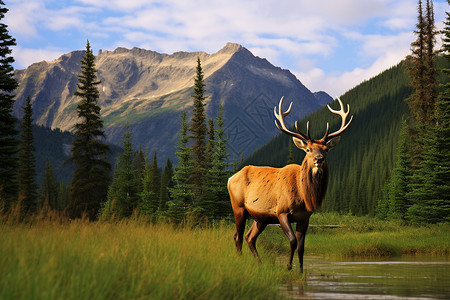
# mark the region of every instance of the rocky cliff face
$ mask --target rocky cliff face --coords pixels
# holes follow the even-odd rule
[[[130,49],[118,48],[113,51],[100,51],[96,59],[98,77],[101,81],[99,105],[101,106],[107,138],[109,142],[120,144],[126,125],[130,125],[134,146],[145,148],[150,152],[157,151],[161,158],[174,156],[177,133],[180,128],[180,112],[192,110],[192,89],[194,82],[196,63],[199,56],[203,67],[207,101],[207,114],[209,118],[215,118],[220,102],[224,108],[225,127],[229,140],[230,152],[236,156],[247,155],[276,135],[278,131],[274,125],[273,109],[283,95],[287,102],[294,101],[291,115],[286,120],[290,124],[322,106],[324,101],[322,93],[320,100],[313,94],[290,72],[274,66],[266,60],[255,56],[249,51],[240,45],[229,43],[215,54],[178,52],[170,55],[137,48]],[[78,100],[73,94],[77,87],[77,76],[80,72],[81,60],[85,51],[75,51],[64,55],[55,61],[35,63],[25,70],[17,70],[16,77],[19,82],[14,110],[15,115],[19,116],[27,96],[31,96],[36,124],[70,131],[77,120],[75,110]]]

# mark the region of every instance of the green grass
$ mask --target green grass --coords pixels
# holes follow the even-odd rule
[[[339,225],[339,228],[310,227],[306,236],[305,249],[305,255],[323,256],[333,258],[386,257],[391,257],[405,255],[442,256],[446,257],[450,256],[450,224],[446,223],[419,227],[406,225],[400,221],[382,221],[368,217],[357,217],[349,215],[341,215],[334,213],[321,213],[312,215],[310,224],[319,225]],[[289,251],[288,243],[278,226],[270,226],[261,236],[259,241],[261,246],[285,253]]]
[[[116,223],[100,223],[72,222],[68,224],[45,222],[32,225],[0,225],[0,299],[234,299],[278,299],[278,289],[281,282],[292,279],[292,273],[275,265],[276,255],[263,251],[264,264],[257,263],[247,250],[242,256],[237,255],[232,238],[233,230],[231,224],[218,226],[214,228],[175,228],[170,224],[146,224],[135,221]]]
[[[279,285],[288,282],[304,280],[298,272],[298,263],[295,257],[293,271],[287,271],[281,262],[287,255],[289,242],[278,226],[269,226],[258,240],[258,247],[263,263],[258,264],[245,244],[242,257],[236,253],[233,240],[234,224],[225,222],[212,225],[195,226],[189,223],[179,226],[162,221],[155,224],[142,220],[136,219],[119,222],[103,222],[71,221],[52,215],[33,218],[27,223],[19,223],[12,216],[0,218],[0,299],[279,299]],[[311,219],[311,224],[326,224],[341,225],[340,228],[331,229],[311,227],[306,238],[305,255],[335,258],[354,257],[378,257],[402,255],[422,255],[449,256],[449,224],[415,227],[406,226],[397,222],[385,222],[363,217],[342,216],[335,214],[318,214]]]

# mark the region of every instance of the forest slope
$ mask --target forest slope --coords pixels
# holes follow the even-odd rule
[[[384,185],[392,169],[395,157],[396,142],[402,122],[408,110],[405,100],[410,94],[409,80],[403,62],[371,79],[362,83],[344,94],[341,99],[345,104],[349,104],[351,113],[354,117],[352,124],[343,135],[340,144],[329,153],[330,181],[323,208],[328,211],[351,212],[359,215],[366,214],[374,215]],[[269,165],[279,167],[285,165],[288,157],[288,146],[291,141],[287,136],[281,134],[252,154],[244,163],[258,165]],[[330,112],[325,106],[316,112],[299,121],[299,126],[305,130],[306,122],[310,121],[312,137],[319,138],[324,134],[326,123],[330,121],[330,131],[339,127],[341,119]],[[296,161],[300,164],[304,155],[302,151],[294,147],[294,154]],[[338,109],[337,103],[332,103],[331,108]],[[293,100],[288,98],[286,102]]]

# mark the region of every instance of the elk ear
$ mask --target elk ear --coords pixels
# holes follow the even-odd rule
[[[326,145],[327,145],[328,149],[331,149],[335,147],[339,142],[341,137],[340,136],[336,136],[338,137],[332,138],[332,139],[328,141]]]
[[[295,145],[299,148],[305,151],[306,151],[306,149],[307,143],[304,141],[298,138],[294,137],[292,138]]]

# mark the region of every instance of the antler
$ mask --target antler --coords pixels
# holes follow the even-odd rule
[[[340,135],[341,133],[345,131],[351,122],[353,118],[353,114],[351,117],[348,123],[346,125],[346,119],[349,113],[350,108],[348,103],[347,106],[347,112],[345,112],[342,101],[341,101],[339,97],[337,97],[337,99],[340,105],[340,110],[333,110],[328,104],[327,106],[330,111],[332,113],[340,115],[342,119],[342,121],[340,129],[335,132],[328,134],[329,128],[329,124],[327,121],[327,129],[325,134],[321,141],[325,142],[336,136]]]
[[[274,109],[274,114],[277,120],[279,121],[280,125],[278,124],[276,120],[275,119],[275,124],[279,130],[289,135],[290,136],[298,138],[304,141],[308,141],[310,140],[309,131],[309,121],[307,124],[307,134],[306,136],[299,130],[297,126],[297,122],[295,122],[295,126],[298,133],[293,132],[287,129],[284,122],[284,117],[288,115],[290,113],[292,106],[292,101],[287,111],[285,112],[282,111],[282,104],[284,97],[284,95],[280,100],[278,109],[279,113],[278,115],[277,111],[275,106]]]

